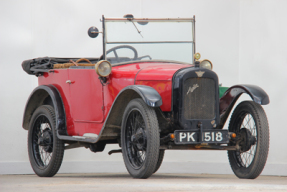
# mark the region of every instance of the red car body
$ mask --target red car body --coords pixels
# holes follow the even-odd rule
[[[162,111],[169,112],[171,111],[171,104],[172,78],[175,72],[182,68],[189,67],[191,65],[153,62],[151,63],[148,62],[144,63],[138,63],[116,66],[112,68],[112,72],[109,77],[107,82],[107,86],[102,86],[99,77],[94,69],[56,69],[51,73],[44,73],[43,76],[39,76],[38,79],[39,85],[53,85],[58,89],[63,101],[67,122],[67,132],[69,136],[82,136],[86,133],[93,133],[100,135],[105,120],[118,93],[124,88],[130,85],[144,85],[152,87],[160,94],[163,103],[160,107]],[[71,83],[66,83],[69,79]]]

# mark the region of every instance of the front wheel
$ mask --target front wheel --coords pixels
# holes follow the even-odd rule
[[[164,149],[160,149],[157,163],[156,167],[153,173],[156,173],[160,167],[162,163],[164,158],[165,150]]]
[[[158,160],[159,152],[160,139],[159,138],[159,129],[157,117],[154,109],[148,106],[144,103],[142,99],[135,99],[130,101],[125,110],[123,117],[121,135],[121,142],[123,158],[127,169],[131,176],[135,178],[147,178],[153,174],[156,168]]]
[[[232,115],[229,126],[229,132],[235,132],[240,138],[236,145],[240,146],[238,151],[228,151],[228,156],[231,168],[237,177],[242,178],[249,179],[253,179],[259,176],[263,169],[265,165],[267,159],[269,146],[269,128],[267,118],[262,106],[252,101],[244,101],[237,106]]]
[[[56,124],[54,108],[48,105],[44,105],[37,108],[33,114],[30,122],[28,136],[28,150],[30,162],[33,169],[36,174],[41,177],[51,177],[55,175],[58,171],[61,165],[63,157],[64,151],[64,145],[63,141],[59,140],[56,135]]]

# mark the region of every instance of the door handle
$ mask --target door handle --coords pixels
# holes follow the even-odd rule
[[[71,80],[67,80],[66,83],[71,84],[72,83]]]

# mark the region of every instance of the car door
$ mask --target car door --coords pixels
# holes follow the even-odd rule
[[[77,123],[102,123],[104,119],[103,110],[103,87],[99,79],[97,74],[94,69],[81,69],[81,67],[76,67],[68,69],[69,73],[70,89],[70,95],[71,101],[70,105],[72,112],[72,116],[76,124]]]

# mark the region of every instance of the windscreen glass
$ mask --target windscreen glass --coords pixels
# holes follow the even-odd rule
[[[193,63],[193,26],[192,19],[180,20],[138,20],[135,19],[131,20],[114,20],[110,19],[105,21],[105,27],[106,57],[112,64],[130,61],[155,60],[163,60],[184,62],[189,63]]]

